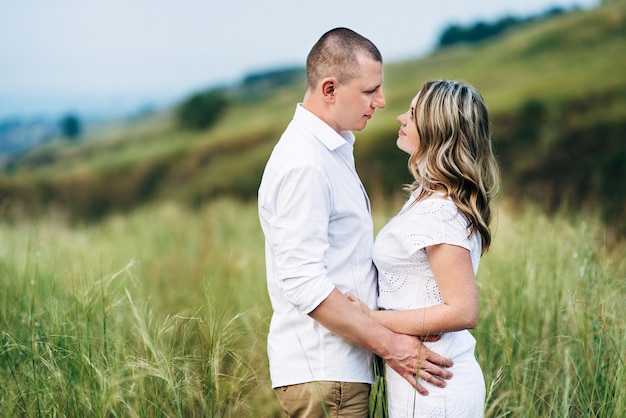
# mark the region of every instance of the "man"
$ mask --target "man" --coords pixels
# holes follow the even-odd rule
[[[374,382],[371,352],[380,356],[423,394],[427,391],[416,383],[416,373],[425,380],[442,387],[452,374],[443,367],[450,365],[448,360],[426,349],[417,338],[394,333],[353,308],[344,293],[353,293],[373,308],[376,304],[377,290],[376,271],[371,260],[373,230],[369,200],[354,167],[353,148],[355,138],[352,132],[363,130],[377,108],[384,108],[382,59],[379,51],[369,40],[346,28],[336,28],[324,34],[307,56],[307,89],[302,103],[297,105],[294,117],[274,149],[265,169],[259,192],[259,216],[265,236],[268,292],[274,310],[268,337],[268,351],[272,384],[283,409],[291,416],[367,416],[370,385]]]

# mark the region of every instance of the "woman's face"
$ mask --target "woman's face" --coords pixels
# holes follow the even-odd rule
[[[419,145],[419,137],[415,121],[415,107],[417,99],[417,94],[412,101],[409,110],[403,114],[399,115],[397,119],[401,126],[398,134],[398,138],[396,142],[398,148],[410,155],[416,150]]]

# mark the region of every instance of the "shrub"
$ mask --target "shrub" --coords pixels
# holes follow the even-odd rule
[[[219,118],[226,108],[228,103],[226,96],[221,90],[210,90],[209,91],[198,93],[191,96],[181,103],[177,110],[177,116],[178,122],[181,127],[186,129],[197,130],[205,129],[213,125]]]
[[[72,139],[79,137],[82,131],[82,128],[80,120],[76,115],[71,114],[67,114],[61,119],[59,123],[62,135],[67,138]]]

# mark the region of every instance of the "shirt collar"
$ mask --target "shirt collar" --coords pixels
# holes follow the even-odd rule
[[[298,103],[293,120],[302,125],[316,136],[328,149],[332,151],[343,145],[348,144],[352,147],[355,141],[355,135],[350,131],[343,131],[338,133],[317,116],[302,106],[302,103]]]

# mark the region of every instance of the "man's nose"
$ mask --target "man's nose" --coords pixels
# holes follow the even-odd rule
[[[386,102],[384,98],[384,96],[382,92],[379,92],[374,98],[373,103],[373,107],[376,108],[383,108],[386,106]]]

